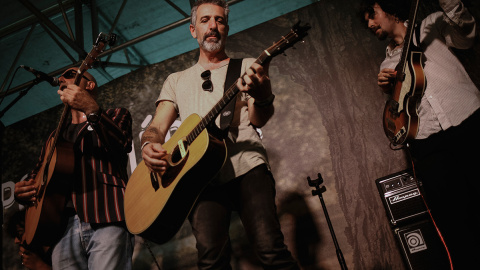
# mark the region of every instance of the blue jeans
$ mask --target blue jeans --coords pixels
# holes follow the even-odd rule
[[[134,244],[134,236],[129,233],[124,226],[119,226],[111,224],[104,224],[100,225],[87,223],[80,221],[78,215],[72,215],[69,219],[67,228],[63,236],[55,246],[52,253],[52,265],[53,269],[99,269],[97,270],[114,269],[132,269],[132,256]]]

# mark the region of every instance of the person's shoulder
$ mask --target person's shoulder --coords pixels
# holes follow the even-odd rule
[[[423,23],[427,25],[434,24],[440,21],[438,20],[443,18],[443,13],[442,11],[438,11],[433,13],[432,13],[426,16],[424,20],[423,18]]]
[[[184,78],[187,77],[192,76],[190,75],[194,73],[195,66],[197,65],[195,65],[183,70],[175,72],[174,72],[168,75],[164,83],[164,87],[166,83],[167,84],[174,85],[186,79]]]
[[[179,78],[183,76],[187,75],[193,72],[198,64],[196,64],[186,69],[172,73],[169,76],[168,74],[168,78]]]

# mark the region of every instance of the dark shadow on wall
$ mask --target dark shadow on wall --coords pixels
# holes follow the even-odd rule
[[[278,213],[280,218],[287,216],[291,224],[291,228],[293,231],[293,246],[289,247],[290,250],[298,262],[302,269],[308,270],[311,269],[319,269],[316,263],[319,259],[317,249],[322,244],[323,240],[320,236],[316,225],[314,221],[313,216],[302,195],[295,193],[293,193],[286,196],[279,206],[278,209]]]

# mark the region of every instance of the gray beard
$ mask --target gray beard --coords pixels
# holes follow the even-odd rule
[[[200,41],[198,42],[200,47],[209,52],[213,52],[218,51],[222,48],[223,44],[222,40],[220,39],[216,42],[209,42],[205,40]]]

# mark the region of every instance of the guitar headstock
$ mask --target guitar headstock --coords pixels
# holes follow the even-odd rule
[[[102,53],[107,44],[111,46],[115,43],[116,39],[116,35],[114,34],[105,34],[101,32],[98,36],[93,47],[85,59],[82,63],[77,72],[74,84],[78,85],[83,75],[86,71],[92,67],[93,63],[97,60],[97,56],[101,53]]]
[[[113,46],[115,43],[117,38],[116,34],[105,34],[101,32],[98,36],[96,40],[95,45],[98,45],[108,43],[109,46]]]
[[[312,27],[307,23],[301,26],[299,20],[292,28],[290,32],[286,36],[282,36],[282,38],[264,51],[268,59],[272,58],[282,53],[287,49],[291,47],[300,40],[301,42],[306,35],[307,37],[307,31]]]

